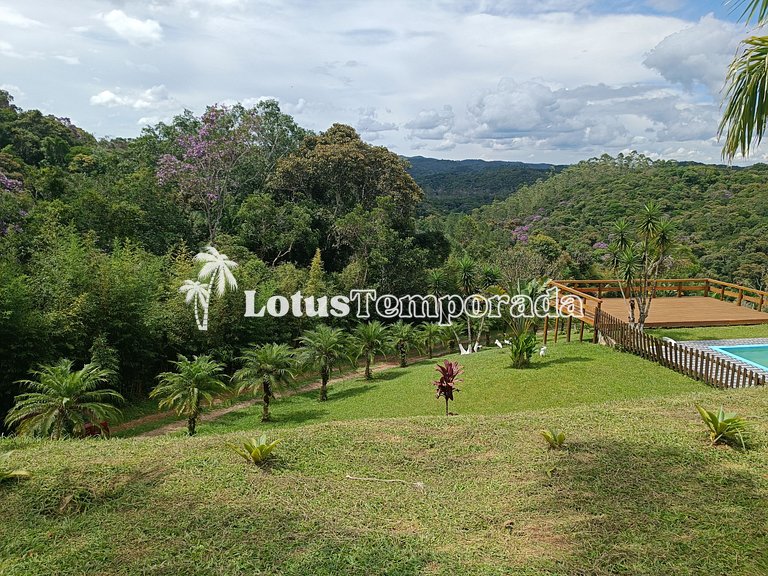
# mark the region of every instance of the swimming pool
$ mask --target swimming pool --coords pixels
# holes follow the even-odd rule
[[[755,345],[741,345],[719,346],[712,346],[712,349],[741,361],[757,367],[768,372],[768,345],[764,344],[757,344]]]

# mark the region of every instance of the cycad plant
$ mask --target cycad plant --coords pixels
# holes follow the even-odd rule
[[[411,324],[399,321],[390,326],[389,332],[390,336],[390,342],[397,352],[399,357],[400,367],[407,367],[407,356],[409,351],[418,345],[418,336],[414,328]]]
[[[176,368],[174,372],[165,372],[158,375],[159,383],[150,393],[150,398],[159,398],[159,408],[169,408],[175,410],[178,415],[185,415],[187,420],[188,435],[195,436],[197,421],[205,407],[212,404],[216,396],[229,391],[223,372],[223,366],[206,355],[194,357],[190,359],[180,354],[177,361],[173,362]]]
[[[435,345],[443,341],[443,327],[436,323],[425,323],[420,326],[419,336],[426,349],[429,359],[433,358]]]
[[[349,349],[345,333],[340,329],[321,324],[315,328],[304,332],[300,339],[302,347],[299,357],[300,365],[319,370],[321,379],[320,400],[323,401],[327,400],[327,385],[333,369],[338,367],[344,361],[349,361]]]
[[[270,421],[270,403],[274,395],[274,391],[281,386],[290,384],[294,377],[294,370],[296,363],[293,350],[284,344],[271,343],[258,346],[253,346],[243,351],[242,355],[238,360],[242,363],[242,367],[234,373],[234,381],[240,384],[240,391],[262,392],[262,421]]]
[[[17,434],[24,435],[46,436],[54,439],[82,435],[87,424],[111,420],[120,417],[120,411],[114,405],[123,402],[124,398],[114,390],[102,387],[112,375],[110,371],[89,363],[79,370],[73,370],[73,362],[63,358],[57,364],[44,366],[33,372],[34,379],[18,381],[24,386],[33,391],[19,395],[15,399],[16,403],[5,418],[6,425],[10,427],[16,426]]]
[[[388,337],[387,328],[380,322],[375,320],[370,322],[358,324],[355,328],[352,335],[352,343],[355,349],[356,354],[363,356],[365,363],[365,379],[372,379],[371,365],[377,354],[386,354],[388,351]]]

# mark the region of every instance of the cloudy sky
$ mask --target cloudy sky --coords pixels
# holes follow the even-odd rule
[[[207,104],[240,101],[247,104],[271,96],[303,126],[320,132],[336,121],[353,125],[367,141],[388,146],[397,153],[455,159],[474,158],[567,163],[602,154],[636,150],[658,158],[719,162],[721,152],[715,138],[724,73],[746,29],[720,0],[359,0],[156,0],[144,2],[128,0],[0,1],[0,87],[13,93],[19,106],[67,117],[99,136],[136,136],[144,125],[167,119],[186,108],[199,114]],[[768,159],[760,150],[750,160]]]

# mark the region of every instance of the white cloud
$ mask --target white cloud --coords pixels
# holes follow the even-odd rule
[[[138,124],[164,118],[187,108],[198,114],[213,102],[256,102],[255,96],[270,95],[304,127],[321,132],[337,121],[355,126],[365,137],[406,156],[421,150],[443,157],[568,162],[628,148],[664,155],[683,149],[701,160],[719,160],[719,150],[712,138],[717,132],[719,89],[738,40],[746,31],[738,25],[707,15],[709,4],[689,2],[671,17],[678,0],[623,0],[619,2],[584,0],[388,0],[312,2],[305,0],[183,0],[50,2],[27,0],[16,9],[43,26],[3,26],[0,42],[2,82],[25,87],[24,106],[80,119],[84,128],[101,135],[136,136]],[[162,50],[136,49],[161,43]]]
[[[660,42],[647,56],[643,61],[646,66],[657,71],[668,81],[681,84],[689,90],[698,84],[705,86],[714,94],[718,94],[722,87],[726,70],[735,53],[744,30],[734,24],[719,20],[708,14],[695,24],[669,36]]]
[[[116,9],[100,16],[104,23],[119,36],[134,45],[145,46],[159,43],[162,39],[162,27],[158,21],[151,19],[142,20],[129,16],[121,10]]]
[[[76,56],[60,55],[56,55],[55,58],[69,65],[79,65],[81,60]]]
[[[164,85],[158,85],[142,91],[133,91],[125,93],[118,87],[115,91],[109,90],[104,90],[90,97],[90,105],[112,108],[122,107],[131,108],[138,110],[151,110],[173,108],[178,107],[178,103],[170,95]]]
[[[29,28],[38,26],[42,26],[42,23],[36,20],[27,17],[15,10],[11,8],[0,6],[0,23],[21,28]]]

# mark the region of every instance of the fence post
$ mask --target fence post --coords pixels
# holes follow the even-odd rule
[[[737,302],[736,301],[737,306],[741,306],[743,298],[743,288],[740,288],[739,291],[738,295]]]
[[[704,295],[705,297],[709,297],[710,289],[710,281],[708,277],[706,280],[705,278],[705,288]]]
[[[598,302],[597,309],[596,307],[595,312],[593,326],[593,343],[598,343],[599,339],[599,327],[601,311],[601,302]]]

